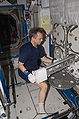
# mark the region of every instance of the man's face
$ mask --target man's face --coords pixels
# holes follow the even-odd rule
[[[43,36],[40,32],[37,33],[37,37],[33,39],[36,39],[34,40],[36,44],[36,45],[40,45],[43,40]]]

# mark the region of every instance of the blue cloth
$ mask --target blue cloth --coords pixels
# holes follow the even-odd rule
[[[24,67],[27,69],[28,69],[29,72],[31,72],[35,70],[39,69],[39,67],[38,63],[39,59],[45,56],[46,56],[46,55],[42,46],[43,45],[38,45],[36,49],[34,46],[30,43],[32,42],[29,42],[25,44],[20,48],[19,59],[20,62],[24,63]],[[18,70],[19,76],[25,80],[27,80],[27,78],[25,74],[19,69]]]

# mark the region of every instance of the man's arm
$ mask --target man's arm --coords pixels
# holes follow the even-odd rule
[[[28,76],[28,80],[32,83],[35,83],[36,79],[34,75],[27,70],[24,66],[24,63],[20,62],[18,63],[18,67],[26,76],[27,78]]]
[[[28,70],[24,67],[24,63],[20,62],[18,64],[18,68],[25,74],[27,74]]]
[[[42,61],[48,63],[52,63],[53,59],[49,58],[44,56],[44,57],[41,58]]]

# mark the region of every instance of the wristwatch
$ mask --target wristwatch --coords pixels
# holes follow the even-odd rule
[[[28,71],[26,69],[24,72],[25,76],[26,75]]]

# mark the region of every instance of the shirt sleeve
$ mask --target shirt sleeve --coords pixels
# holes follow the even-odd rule
[[[40,58],[44,57],[45,55],[46,57],[46,54],[43,46],[41,44],[39,48],[40,54]]]
[[[19,53],[19,60],[20,62],[25,63],[25,62],[27,59],[27,53],[25,48],[23,47],[21,47]]]

